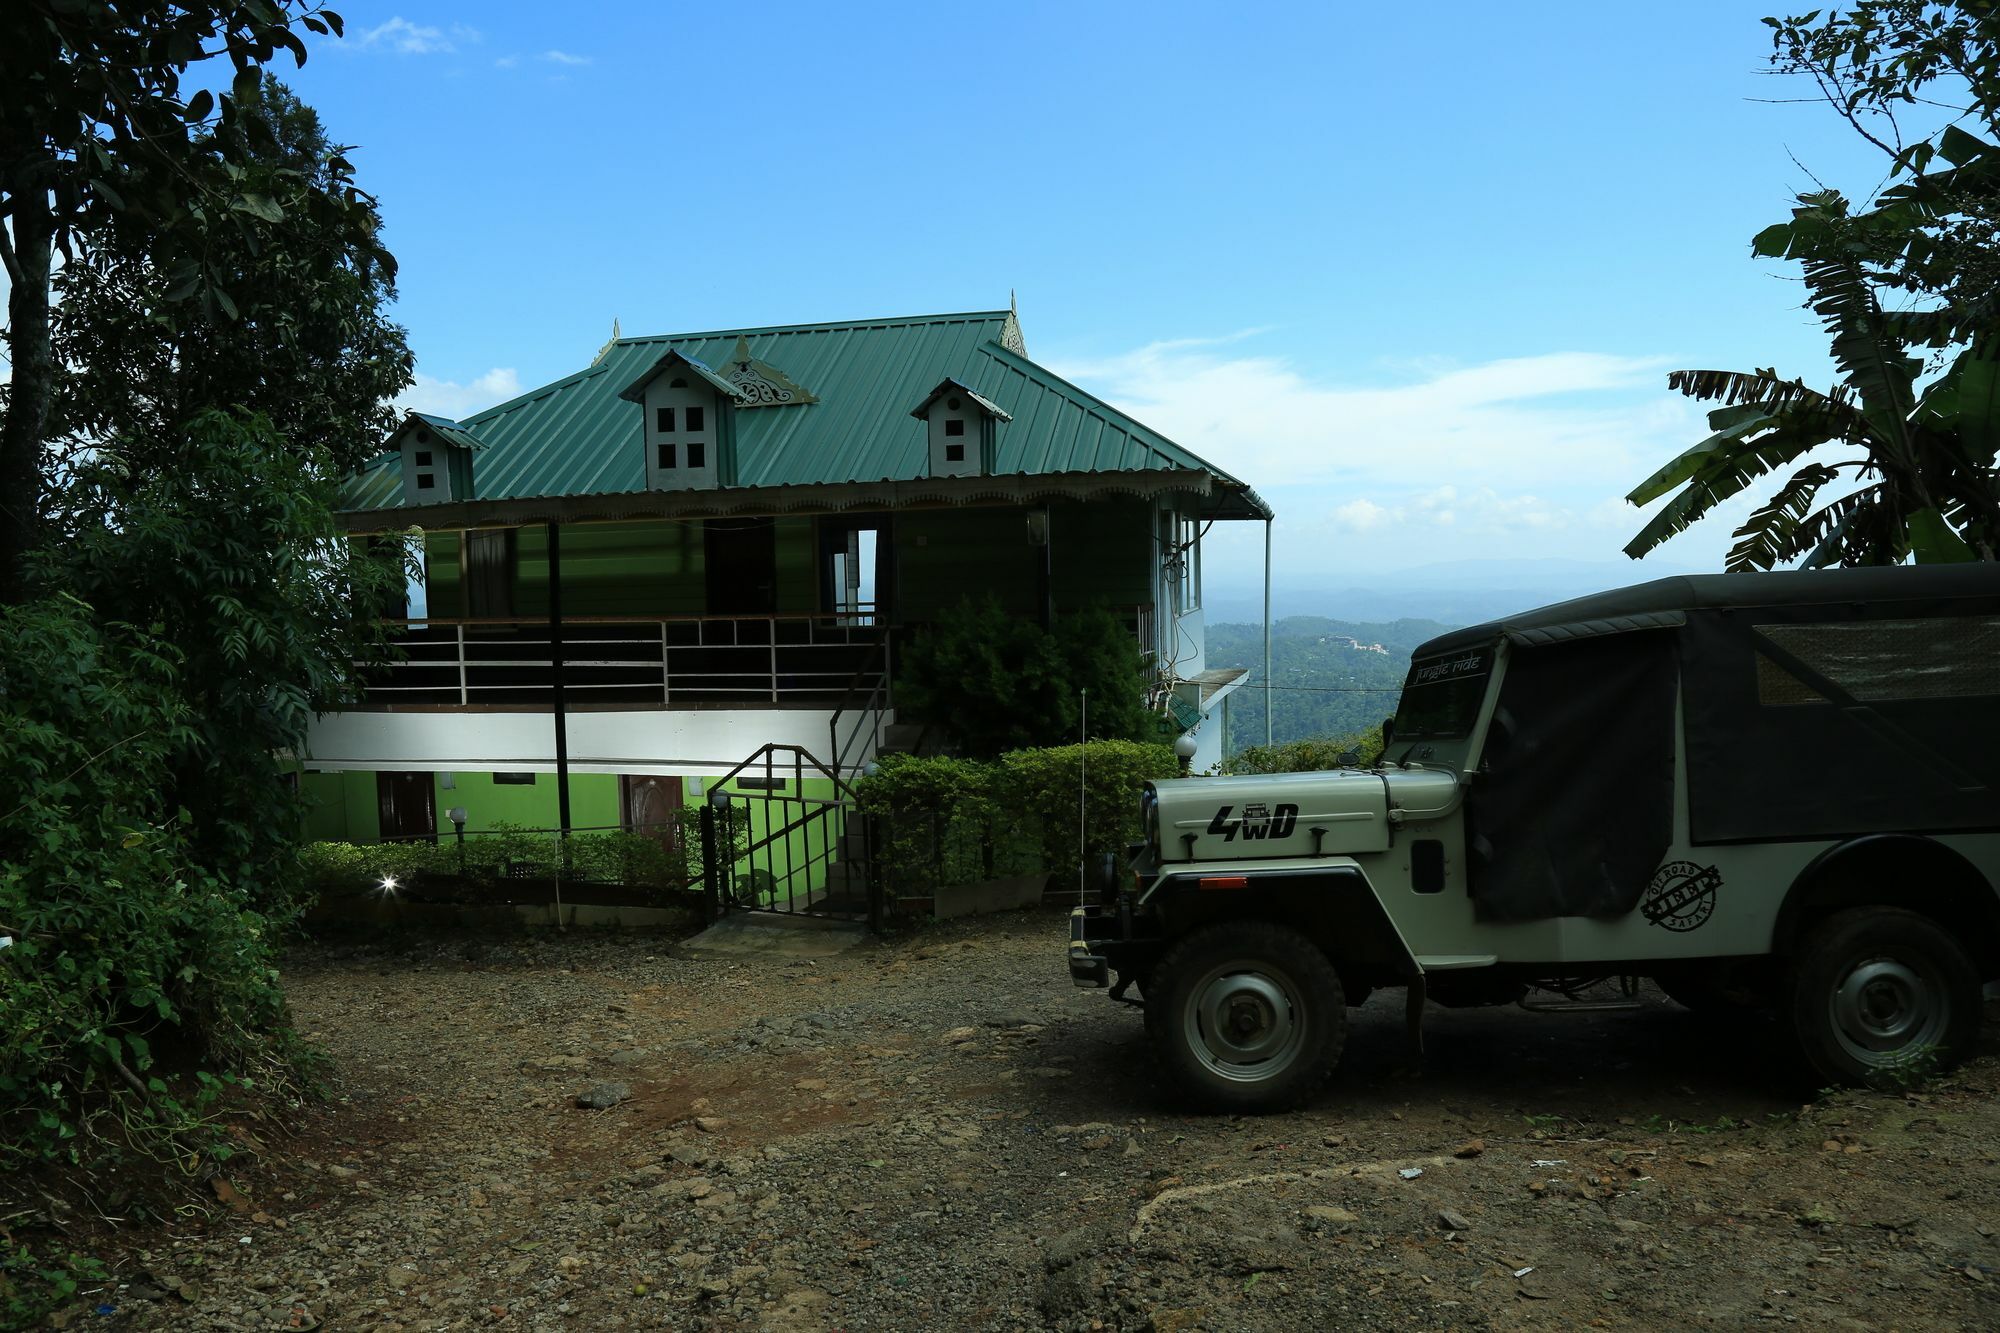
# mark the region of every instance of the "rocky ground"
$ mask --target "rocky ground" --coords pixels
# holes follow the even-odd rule
[[[1343,1076],[1307,1112],[1252,1120],[1184,1115],[1157,1085],[1136,1012],[1066,982],[1061,918],[1040,913],[941,927],[829,960],[775,965],[683,959],[668,940],[589,936],[319,949],[293,958],[286,977],[301,1028],[332,1056],[337,1096],[265,1138],[255,1163],[214,1184],[215,1207],[170,1229],[124,1234],[119,1286],[90,1296],[71,1327],[396,1330],[485,1328],[1242,1330],[1404,1327],[1743,1327],[1989,1329],[2000,1325],[2000,1065],[1990,1055],[1918,1093],[1802,1099],[1774,1070],[1765,1036],[1702,1022],[1655,995],[1635,1014],[1551,1017],[1509,1009],[1433,1013],[1423,1067],[1405,1059],[1400,997],[1382,996],[1356,1012]]]

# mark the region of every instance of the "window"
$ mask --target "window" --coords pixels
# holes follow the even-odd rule
[[[662,471],[675,469],[676,465],[676,446],[670,442],[657,446],[657,468]]]
[[[414,466],[422,468],[433,467],[433,452],[428,450],[414,451]]]
[[[494,785],[535,785],[537,775],[532,772],[495,772],[491,774],[491,779]]]
[[[952,443],[945,446],[945,457],[947,462],[964,462],[965,450],[963,443]]]
[[[421,472],[416,475],[416,485],[419,490],[430,490],[435,488],[435,477],[433,473],[427,472]]]
[[[960,418],[947,419],[944,425],[944,434],[949,437],[962,437],[965,433],[965,421]]]
[[[784,791],[787,785],[787,778],[743,775],[735,779],[735,785],[739,790]]]
[[[1804,624],[1768,624],[1757,626],[1757,632],[1783,653],[1863,703],[2000,696],[2000,618],[1978,616]],[[1828,702],[1819,692],[1761,653],[1756,656],[1760,703],[1771,706]]]
[[[675,378],[670,382],[668,387],[678,389],[687,387],[687,383],[684,378]]]
[[[668,407],[661,407],[656,409],[656,431],[660,433],[672,433],[675,428],[675,409]]]
[[[690,406],[685,409],[685,430],[690,433],[699,433],[705,431],[705,410],[698,406]]]
[[[700,469],[705,467],[705,444],[698,441],[690,441],[688,447],[688,467],[692,469]]]
[[[472,618],[507,618],[513,615],[512,589],[516,557],[514,529],[470,531],[464,538],[466,614]]]
[[[961,400],[956,397],[952,397],[947,400],[947,406],[949,410],[956,411],[961,408]]]

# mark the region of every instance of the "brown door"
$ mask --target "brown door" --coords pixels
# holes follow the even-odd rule
[[[670,853],[677,847],[678,827],[676,816],[683,803],[682,779],[678,777],[643,775],[629,775],[621,778],[621,784],[625,826],[629,831],[654,838]]]
[[[723,616],[764,616],[776,613],[776,582],[775,524],[769,519],[719,519],[705,523],[705,564],[708,614]]]
[[[428,772],[379,772],[377,776],[380,835],[383,840],[436,839],[435,785],[433,775]]]

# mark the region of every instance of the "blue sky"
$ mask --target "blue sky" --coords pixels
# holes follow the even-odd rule
[[[1044,4],[989,5],[341,4],[349,38],[322,42],[290,82],[355,154],[364,185],[380,196],[421,378],[414,405],[469,412],[585,365],[619,318],[626,334],[1000,307],[1016,292],[1030,353],[1247,479],[1275,503],[1278,580],[1335,583],[1436,562],[1507,558],[1610,562],[1642,518],[1617,497],[1702,431],[1701,410],[1665,392],[1668,368],[1773,366],[1825,382],[1830,363],[1788,271],[1750,259],[1748,239],[1818,179],[1866,195],[1882,166],[1819,105],[1755,102],[1804,94],[1767,74],[1763,3],[1321,5]],[[1211,586],[1254,580],[1262,535],[1244,524],[1211,537]],[[1661,564],[1714,568],[1734,524],[1714,521],[1668,546]]]

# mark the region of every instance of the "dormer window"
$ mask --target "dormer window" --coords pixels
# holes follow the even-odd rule
[[[736,391],[730,383],[677,351],[669,351],[649,372],[622,392],[624,399],[642,404],[647,488],[655,490],[707,489],[734,483],[734,410],[737,405]]]
[[[484,446],[469,429],[449,419],[411,412],[390,442],[401,458],[404,504],[428,504],[473,498],[473,453]]]
[[[942,382],[911,414],[926,423],[928,443],[928,476],[986,476],[994,471],[998,426],[1012,419],[1004,409],[953,379]]]

